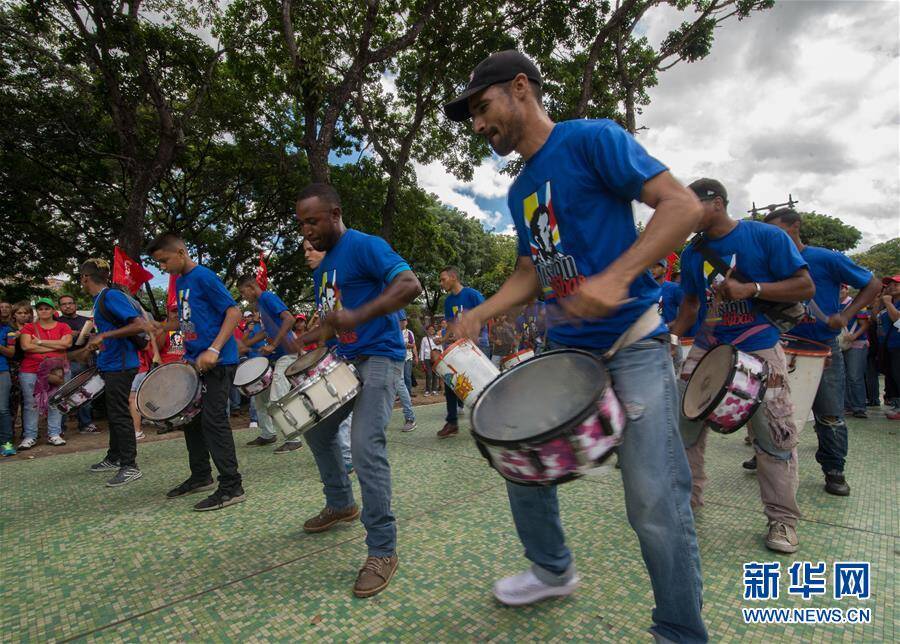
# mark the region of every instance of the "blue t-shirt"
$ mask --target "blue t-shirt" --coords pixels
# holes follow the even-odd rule
[[[252,345],[248,345],[248,350],[247,357],[252,358],[260,356],[259,350],[265,345],[265,339],[261,339]],[[248,339],[262,332],[264,328],[261,322],[256,322],[246,330],[245,338]]]
[[[334,247],[327,252],[321,263],[313,273],[317,304],[323,317],[334,310],[347,309],[353,310],[379,297],[391,281],[401,272],[411,270],[408,264],[383,239],[350,229],[345,232]],[[352,360],[360,356],[383,356],[400,361],[405,361],[406,349],[400,331],[397,313],[393,312],[369,321],[354,330],[341,333],[338,337],[337,350],[342,357]]]
[[[751,328],[761,325],[767,327],[749,336],[736,346],[743,351],[755,351],[773,347],[779,341],[779,331],[754,307],[752,299],[724,302],[714,305],[712,287],[724,281],[724,277],[712,268],[690,243],[681,256],[681,282],[684,292],[692,294],[707,302],[707,315],[705,323],[718,343],[731,343]],[[807,265],[786,233],[775,226],[755,221],[738,221],[736,227],[723,237],[709,240],[708,247],[728,265],[734,268],[749,280],[762,283],[782,281],[789,278]]]
[[[856,264],[845,255],[839,252],[818,247],[807,246],[801,251],[801,255],[808,265],[810,273],[816,288],[814,299],[806,303],[807,311],[802,321],[789,332],[794,335],[820,342],[828,342],[839,334],[840,330],[830,328],[826,323],[827,317],[844,309],[839,300],[840,284],[845,283],[857,289],[863,289],[871,281],[872,273]]]
[[[888,350],[900,349],[900,331],[898,331],[890,317],[886,311],[882,311],[879,315],[880,324],[884,334],[884,343]],[[900,307],[900,300],[894,300],[894,307]]]
[[[484,301],[484,296],[478,291],[469,287],[463,287],[458,294],[447,293],[444,303],[444,313],[445,319],[449,322],[455,319],[462,311],[473,309]]]
[[[12,330],[10,326],[6,325],[0,325],[0,341],[3,347],[7,347],[7,337]],[[0,372],[9,371],[9,367],[7,359],[4,355],[0,354]]]
[[[671,281],[665,281],[660,285],[661,293],[659,303],[659,313],[666,324],[671,324],[677,316],[678,310],[683,298],[684,294],[679,284]]]
[[[281,316],[282,313],[289,310],[285,304],[276,294],[267,290],[262,292],[257,302],[257,306],[263,326],[269,339],[274,340],[277,336],[282,323]],[[271,360],[276,360],[287,353],[283,346],[277,347],[269,356]],[[289,331],[285,336],[285,340],[289,339],[293,336],[293,332]]]
[[[649,155],[631,135],[610,120],[574,120],[556,124],[544,145],[524,166],[509,191],[508,203],[519,241],[518,254],[533,259],[546,302],[572,295],[586,278],[600,273],[631,246],[637,238],[631,202],[639,198],[645,182],[666,170],[664,165]],[[558,324],[548,331],[550,340],[569,346],[596,349],[607,349],[642,313],[659,302],[660,289],[650,272],[646,271],[629,286],[629,297],[634,298],[608,318]],[[667,331],[662,322],[653,335]]]
[[[221,329],[227,309],[238,306],[219,278],[209,268],[198,265],[187,274],[178,276],[176,283],[180,327],[185,349],[185,359],[193,363],[201,353],[209,348]],[[220,351],[219,365],[233,365],[238,363],[238,352],[234,337],[230,336]]]
[[[140,314],[124,294],[115,289],[107,288],[94,297],[94,320],[97,330],[101,333],[114,330],[129,323]],[[97,369],[102,372],[112,372],[139,368],[139,357],[135,347],[128,338],[108,338],[103,340],[103,349],[99,352],[97,360]],[[108,319],[102,315],[98,302],[102,295],[105,309],[112,319]]]

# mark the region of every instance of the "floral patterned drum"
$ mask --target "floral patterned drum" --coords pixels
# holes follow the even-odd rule
[[[625,411],[614,393],[608,372],[601,362],[590,353],[571,348],[542,354],[506,371],[486,386],[476,401],[472,411],[472,432],[480,451],[494,469],[509,481],[526,485],[553,485],[576,479],[600,465],[621,442],[626,422]]]
[[[740,351],[730,344],[721,344],[708,351],[698,363],[687,385],[682,402],[682,412],[690,421],[702,420],[714,431],[725,434],[733,433],[747,423],[761,403],[766,392],[769,369],[767,364],[758,357]]]
[[[435,365],[435,370],[463,403],[466,407],[471,408],[482,391],[500,372],[487,356],[482,352],[471,339],[461,339],[450,345],[443,353],[441,358]]]

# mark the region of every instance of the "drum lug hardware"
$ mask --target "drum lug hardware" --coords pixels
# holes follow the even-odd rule
[[[298,422],[291,412],[283,407],[280,407],[283,415],[290,425],[294,427],[298,427]]]
[[[326,381],[325,384],[327,391],[333,396],[337,398],[339,398],[338,392],[337,390],[332,383]]]

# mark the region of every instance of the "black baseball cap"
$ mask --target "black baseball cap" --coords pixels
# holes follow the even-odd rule
[[[444,105],[444,112],[448,119],[458,122],[465,121],[471,117],[468,106],[468,98],[495,84],[511,81],[520,73],[525,74],[528,79],[535,82],[540,86],[542,81],[540,72],[537,67],[527,56],[516,50],[506,50],[490,55],[476,66],[464,91],[452,101]]]
[[[702,178],[693,182],[688,186],[697,196],[702,201],[709,200],[720,196],[726,204],[728,200],[726,188],[717,180],[709,178]]]

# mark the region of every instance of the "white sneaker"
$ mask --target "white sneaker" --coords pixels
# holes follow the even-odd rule
[[[66,441],[62,437],[57,435],[58,436],[52,436],[48,437],[47,441],[50,445],[57,446],[62,446],[66,444]]]
[[[20,450],[26,450],[32,448],[36,444],[36,440],[32,438],[24,438],[19,445],[17,449]]]
[[[140,440],[145,438],[145,433],[142,431],[135,433],[135,438],[136,440]]]
[[[494,584],[493,591],[496,598],[505,605],[518,606],[530,604],[547,598],[567,596],[574,592],[578,587],[580,580],[577,574],[566,584],[561,586],[553,586],[546,584],[536,577],[532,570],[529,569],[523,573],[501,579]]]
[[[252,421],[251,421],[248,428],[253,429],[258,428],[258,422]]]

